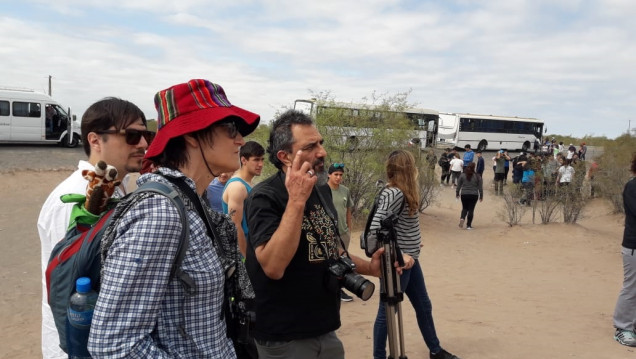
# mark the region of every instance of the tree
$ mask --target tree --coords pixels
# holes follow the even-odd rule
[[[393,95],[372,93],[370,100],[365,98],[359,104],[338,102],[332,97],[330,92],[311,93],[316,100],[316,124],[324,139],[324,145],[328,153],[328,163],[345,163],[346,179],[354,204],[354,216],[359,217],[364,208],[370,206],[377,191],[376,183],[381,178],[385,183],[384,162],[389,153],[396,149],[408,149],[410,139],[417,137],[412,123],[402,112],[409,107],[407,100],[410,91]]]

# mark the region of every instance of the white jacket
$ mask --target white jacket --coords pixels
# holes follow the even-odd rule
[[[43,358],[47,359],[52,358],[68,358],[67,354],[63,352],[59,346],[59,339],[52,313],[47,301],[47,294],[45,273],[53,247],[65,236],[69,223],[71,211],[73,204],[68,204],[61,202],[60,195],[71,193],[77,193],[82,194],[86,193],[86,188],[88,181],[82,177],[81,170],[94,170],[94,168],[89,162],[81,160],[78,164],[78,169],[54,189],[43,204],[37,223],[38,231],[41,243],[42,295],[42,350]]]

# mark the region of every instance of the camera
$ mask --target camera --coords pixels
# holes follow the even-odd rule
[[[333,260],[329,265],[328,269],[331,275],[335,276],[340,282],[342,286],[360,298],[365,301],[371,297],[375,288],[374,284],[359,274],[354,271],[356,266],[352,260],[344,254],[336,260]]]
[[[499,153],[503,154],[504,152],[504,150],[500,150]]]

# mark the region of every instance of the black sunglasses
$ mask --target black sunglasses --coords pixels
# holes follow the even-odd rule
[[[224,128],[227,132],[228,137],[233,139],[237,137],[239,133],[238,128],[235,122],[233,121],[227,121],[225,122],[221,122],[216,125],[220,128]]]
[[[150,145],[154,138],[156,133],[152,131],[145,130],[129,129],[123,129],[119,130],[111,130],[95,131],[95,133],[100,134],[117,134],[125,136],[125,140],[128,145],[136,145],[140,142],[142,137],[144,138],[148,145]]]

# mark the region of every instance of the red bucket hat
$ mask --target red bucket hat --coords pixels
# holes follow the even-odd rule
[[[221,86],[202,79],[195,79],[183,84],[179,84],[158,92],[154,99],[158,115],[157,119],[158,129],[156,136],[146,152],[145,158],[152,158],[162,153],[170,139],[200,130],[229,117],[237,118],[236,125],[241,135],[246,136],[256,129],[260,120],[260,116],[231,104],[227,98]]]

